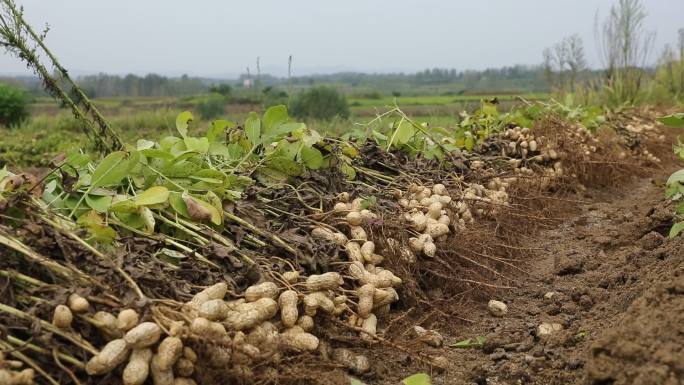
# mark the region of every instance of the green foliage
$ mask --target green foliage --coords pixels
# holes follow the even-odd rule
[[[672,174],[668,179],[666,183],[666,197],[679,203],[676,209],[676,217],[681,219],[684,214],[684,169],[680,169]],[[658,118],[657,120],[669,127],[677,128],[684,127],[684,113],[676,113],[670,115]],[[678,236],[684,229],[684,219],[674,224],[671,229],[669,235],[672,238]],[[684,160],[684,145],[678,139],[678,143],[674,147],[674,152],[678,155],[680,159]]]
[[[601,107],[594,105],[586,107],[574,104],[574,98],[572,94],[567,94],[563,104],[553,100],[548,103],[540,103],[536,111],[533,112],[537,118],[553,113],[569,121],[580,123],[588,129],[594,130],[606,122],[605,109]],[[533,106],[526,109],[529,112],[536,108]]]
[[[193,114],[187,111],[178,115],[175,122],[178,136],[170,135],[155,141],[140,138],[134,146],[127,146],[126,150],[112,152],[97,163],[79,152],[71,152],[66,158],[62,173],[52,174],[48,179],[43,199],[56,210],[74,219],[89,232],[91,241],[102,242],[114,240],[114,229],[153,234],[157,228],[156,222],[163,217],[179,217],[220,227],[223,222],[223,201],[239,199],[245,187],[258,181],[266,185],[282,184],[306,171],[331,166],[332,148],[324,144],[320,135],[302,123],[292,122],[284,105],[270,107],[262,116],[251,112],[242,126],[226,120],[213,121],[204,135],[196,136],[193,132]],[[76,180],[75,184],[69,185],[68,180]]]
[[[349,108],[345,96],[333,88],[322,86],[318,86],[305,91],[297,96],[292,103],[291,107],[292,113],[296,118],[303,119],[330,120],[338,116],[345,119],[349,117]]]
[[[409,117],[397,107],[380,115],[369,122],[342,135],[342,139],[355,141],[361,143],[371,140],[388,151],[393,150],[403,151],[412,156],[421,155],[428,159],[444,159],[446,153],[464,150],[472,150],[476,145],[481,144],[489,135],[502,131],[510,124],[515,123],[519,124],[530,123],[522,115],[511,113],[500,113],[494,104],[483,102],[481,108],[471,113],[462,113],[461,118],[457,125],[451,128],[439,127],[433,127],[425,123],[419,123]]]
[[[657,118],[657,121],[669,127],[674,128],[679,128],[684,127],[684,113],[676,113],[665,116]]]
[[[210,87],[209,92],[214,93],[221,95],[225,97],[230,96],[232,91],[232,87],[228,84],[218,84],[220,85],[215,85]]]
[[[484,95],[479,94],[469,95],[455,95],[452,91],[443,95],[429,94],[410,96],[393,96],[383,97],[379,99],[371,99],[356,97],[349,97],[350,106],[363,107],[382,107],[393,106],[396,98],[396,104],[403,107],[414,106],[452,106],[460,111],[462,107],[470,105],[470,103],[479,104]],[[549,94],[541,93],[528,93],[521,95],[492,93],[487,97],[495,97],[502,102],[516,102],[520,97],[524,97],[527,101],[545,100],[549,98]]]
[[[198,113],[202,118],[207,119],[212,119],[222,115],[225,113],[225,109],[227,102],[226,97],[221,94],[215,93],[207,96],[202,99],[197,105],[196,109]]]
[[[361,98],[369,99],[374,100],[378,100],[383,98],[381,97],[383,97],[381,93],[377,91],[371,91],[373,92],[366,93],[362,95],[361,94]]]
[[[82,132],[78,121],[70,115],[60,115],[52,118],[35,118],[24,122],[13,128],[4,128],[0,126],[0,167],[7,164],[22,167],[28,166],[39,167],[47,167],[51,159],[60,152],[69,151],[88,147],[89,140]]]
[[[21,90],[12,86],[0,83],[0,125],[9,126],[15,126],[28,118],[28,105],[30,101],[27,94]]]
[[[267,87],[263,92],[263,104],[265,108],[267,108],[278,105],[287,105],[288,103],[289,96],[287,92],[282,90],[277,90]]]

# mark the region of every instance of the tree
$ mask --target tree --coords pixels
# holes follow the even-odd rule
[[[291,110],[293,115],[300,119],[312,118],[322,120],[329,120],[337,116],[345,119],[349,117],[349,108],[345,97],[335,89],[324,86],[319,86],[310,89],[298,95],[292,103]]]
[[[600,25],[597,16],[595,24],[595,33],[601,59],[606,69],[605,78],[607,88],[611,91],[609,102],[616,104],[635,101],[637,97],[645,74],[642,68],[646,63],[652,50],[655,34],[644,29],[644,21],[647,15],[644,7],[640,0],[618,0],[618,3],[612,6],[608,15]]]
[[[583,41],[579,35],[575,34],[564,39],[563,44],[565,46],[566,60],[569,72],[569,83],[573,90],[577,84],[578,76],[582,71],[586,70],[587,65],[584,53]]]
[[[215,85],[210,87],[209,91],[215,93],[217,93],[225,97],[230,96],[230,95],[232,91],[232,87],[228,84],[218,84],[220,85]]]
[[[581,73],[587,69],[586,59],[584,54],[583,41],[579,35],[575,34],[565,38],[551,48],[546,48],[543,52],[543,65],[545,77],[550,88],[562,93],[576,91]]]
[[[17,124],[28,118],[28,109],[29,99],[26,93],[23,91],[14,87],[0,83],[0,125],[8,126],[12,126]]]
[[[197,105],[197,111],[203,119],[211,119],[219,117],[225,113],[226,99],[224,96],[216,93],[213,93],[203,98]]]
[[[553,62],[554,62],[552,50],[549,48],[545,48],[543,51],[543,62],[542,67],[543,65],[544,76],[547,83],[550,89],[554,89],[554,71]]]

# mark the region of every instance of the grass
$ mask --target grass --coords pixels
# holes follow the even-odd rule
[[[47,166],[52,158],[60,152],[67,152],[80,149],[88,149],[91,143],[84,133],[80,122],[67,112],[63,111],[55,115],[41,115],[35,116],[17,127],[10,128],[0,127],[0,134],[3,139],[0,142],[0,167],[6,164],[20,166]],[[167,133],[175,132],[175,118],[179,111],[171,110],[161,110],[157,111],[143,111],[131,114],[108,115],[113,126],[127,143],[134,143],[140,137],[157,137]],[[206,122],[199,121],[195,127],[204,129]]]

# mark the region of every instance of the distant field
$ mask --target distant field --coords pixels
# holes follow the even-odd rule
[[[348,121],[318,122],[307,122],[320,131],[344,132],[355,123],[364,123],[388,107],[393,107],[396,103],[404,112],[422,122],[428,122],[432,125],[449,126],[456,122],[461,111],[478,109],[482,99],[491,99],[495,97],[500,101],[499,110],[507,110],[519,102],[521,97],[527,100],[542,100],[550,98],[548,94],[540,93],[532,93],[519,95],[490,93],[486,95],[433,95],[392,97],[386,96],[378,98],[368,97],[348,97],[352,115]],[[174,133],[175,115],[187,109],[195,114],[194,129],[205,130],[210,119],[203,118],[197,111],[198,104],[206,95],[198,95],[187,97],[122,97],[96,98],[94,101],[103,114],[121,134],[125,138],[138,137],[141,132],[155,133]],[[52,98],[37,98],[31,107],[31,118],[22,130],[27,139],[36,139],[30,134],[42,135],[56,129],[76,133],[80,132],[80,125],[66,109],[61,108]],[[262,110],[262,106],[258,104],[238,104],[230,103],[225,105],[222,118],[238,121],[244,120],[249,112]],[[15,130],[12,134],[13,139],[20,139],[14,137],[19,134]]]
[[[435,107],[450,107],[459,108],[471,103],[478,103],[483,99],[491,99],[495,97],[502,102],[514,102],[522,98],[526,100],[544,100],[549,98],[549,94],[543,93],[531,93],[518,95],[505,94],[497,95],[493,94],[479,95],[439,95],[405,96],[396,97],[384,96],[379,98],[363,97],[349,97],[348,102],[353,111],[361,111],[370,107],[384,107],[397,105],[402,108]],[[142,111],[175,110],[193,110],[201,100],[203,95],[191,97],[125,97],[95,98],[96,105],[104,111],[116,115],[122,113],[127,114]],[[57,114],[63,111],[52,98],[39,98],[33,103],[31,108],[35,115],[44,115]],[[259,107],[258,105],[232,104],[225,106],[228,113],[241,115]]]
[[[396,99],[396,104],[400,106],[441,106],[454,104],[455,105],[462,104],[466,102],[478,102],[482,99],[491,99],[495,97],[502,101],[515,101],[522,97],[527,100],[544,100],[549,98],[549,94],[543,93],[537,93],[533,94],[511,95],[430,95],[422,96],[392,97],[390,96],[377,99],[369,98],[349,98],[348,100],[351,107],[372,107],[393,106]]]

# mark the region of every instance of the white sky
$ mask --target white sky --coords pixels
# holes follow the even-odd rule
[[[536,64],[541,62],[541,51],[569,34],[578,33],[583,37],[587,56],[592,66],[599,66],[594,40],[594,15],[598,8],[604,16],[614,0],[293,0],[225,0],[15,0],[25,7],[26,18],[38,29],[49,22],[51,29],[46,42],[69,70],[77,74],[104,72],[121,74],[154,72],[169,75],[187,74],[201,76],[234,77],[248,66],[254,71],[257,56],[261,57],[262,72],[285,75],[288,55],[294,55],[294,75],[343,71],[386,72],[404,71],[411,72],[430,67],[473,69],[519,64]],[[657,52],[666,43],[675,44],[678,28],[684,28],[684,0],[643,0],[648,12],[647,29],[657,32]],[[15,58],[0,51],[0,74],[28,74],[26,67]]]

